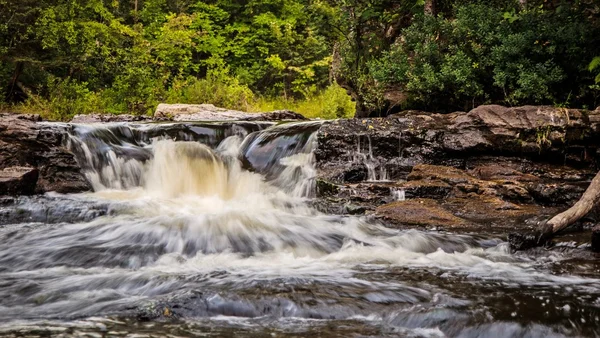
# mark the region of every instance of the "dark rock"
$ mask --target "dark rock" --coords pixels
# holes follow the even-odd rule
[[[275,121],[292,120],[296,120],[300,121],[303,120],[307,120],[307,118],[300,114],[289,110],[275,110],[277,111],[268,112],[260,114],[255,114],[254,115],[244,119],[250,121]]]
[[[343,177],[343,181],[346,182],[354,183],[359,182],[366,181],[368,177],[368,171],[366,166],[364,165],[356,165],[350,169],[345,172]]]
[[[317,180],[316,182],[317,194],[322,197],[333,195],[339,192],[339,187],[336,185],[326,181],[322,180]]]
[[[452,186],[440,180],[418,180],[414,181],[410,181],[397,184],[397,189],[403,190],[405,194],[405,198],[409,199],[416,198],[421,198],[442,199],[446,197],[450,194],[452,190]]]
[[[34,194],[39,174],[37,169],[29,167],[10,167],[0,170],[0,195],[30,195]]]
[[[542,205],[570,205],[578,201],[587,188],[589,183],[585,182],[580,185],[560,183],[533,183],[526,186],[530,195],[534,198],[536,202]]]
[[[592,230],[592,234],[591,245],[593,251],[596,252],[600,252],[600,225],[596,225]]]
[[[37,176],[37,184],[34,185],[36,194],[51,191],[55,191],[63,193],[89,190],[89,185],[74,157],[64,146],[66,131],[66,125],[38,123],[39,117],[34,115],[0,114],[0,171],[13,167],[26,167],[36,169],[26,177],[28,183],[24,187],[23,193],[31,193],[31,186],[35,172]]]

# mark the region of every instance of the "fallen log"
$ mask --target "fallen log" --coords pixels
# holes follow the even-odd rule
[[[515,250],[522,250],[547,244],[556,234],[573,224],[589,213],[600,201],[600,172],[598,172],[578,202],[570,208],[565,211],[558,214],[546,222],[541,224],[535,232],[531,234],[509,234],[509,245]]]

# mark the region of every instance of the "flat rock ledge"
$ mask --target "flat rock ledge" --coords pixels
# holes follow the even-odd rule
[[[77,115],[69,122],[85,124],[92,123],[115,122],[145,122],[160,121],[183,122],[208,121],[260,121],[307,120],[304,116],[289,110],[279,110],[261,113],[250,113],[217,107],[211,104],[159,104],[153,116],[134,115],[126,114],[113,115],[109,114],[97,114]]]
[[[472,229],[481,227],[500,231],[533,228],[540,222],[575,203],[587,187],[597,171],[600,163],[600,110],[589,111],[541,106],[508,107],[490,105],[477,107],[469,112],[458,112],[442,115],[409,110],[383,118],[336,120],[324,125],[318,132],[318,145],[315,154],[317,165],[317,195],[321,198],[320,208],[330,212],[371,215],[397,227],[452,228]],[[588,222],[593,222],[600,217],[600,213],[588,216]]]

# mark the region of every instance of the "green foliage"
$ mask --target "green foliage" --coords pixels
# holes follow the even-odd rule
[[[54,77],[49,77],[47,86],[48,90],[48,94],[42,97],[32,94],[30,97],[20,109],[21,110],[29,111],[39,113],[43,117],[50,120],[67,120],[78,114],[86,114],[96,112],[103,106],[100,97],[95,93],[90,91],[87,87],[88,83],[80,82],[70,78],[62,79]]]
[[[376,0],[251,0],[247,1],[149,0],[0,0],[0,103],[23,103],[22,109],[37,109],[55,119],[66,119],[76,113],[98,112],[149,114],[159,102],[210,103],[234,109],[255,110],[259,107],[295,108],[309,115],[330,118],[349,115],[354,109],[346,91],[352,92],[359,114],[386,110],[400,103],[402,107],[445,111],[468,108],[483,103],[521,104],[525,103],[594,106],[600,95],[600,59],[594,57],[600,54],[600,9],[594,0],[578,0],[569,2],[530,0],[523,7],[518,0]],[[438,13],[426,13],[425,8],[434,3]],[[390,97],[402,97],[404,102],[391,102]]]
[[[250,109],[251,111],[260,112],[287,109],[298,112],[309,118],[335,119],[338,118],[349,118],[354,116],[355,112],[355,105],[344,89],[335,84],[330,86],[320,93],[301,100],[287,99],[281,97],[277,98],[268,98],[262,97],[257,99]]]
[[[220,107],[231,109],[246,111],[250,110],[254,99],[252,91],[246,86],[239,83],[237,79],[224,77],[220,78],[213,77],[208,79],[199,79],[192,77],[185,80],[175,80],[170,90],[166,95],[166,103],[210,103]]]
[[[600,83],[600,57],[595,57],[589,65],[588,67],[589,71],[593,72],[597,70],[598,70],[597,75],[595,78],[595,82],[598,83]]]
[[[550,11],[542,9],[504,12],[484,4],[472,4],[459,7],[451,20],[443,17],[427,17],[422,21],[417,21],[403,31],[403,38],[379,59],[370,63],[371,72],[376,80],[403,88],[409,96],[408,105],[424,108],[444,110],[453,109],[467,109],[482,103],[495,102],[512,105],[523,104],[550,104],[567,101],[573,91],[578,102],[590,101],[591,96],[586,87],[590,80],[582,66],[591,53],[598,51],[598,29],[594,30],[587,18],[577,11],[564,8],[560,11]]]

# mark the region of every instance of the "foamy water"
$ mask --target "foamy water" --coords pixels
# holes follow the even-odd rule
[[[148,157],[127,158],[108,148],[99,152],[74,136],[79,161],[89,161],[86,173],[97,191],[68,197],[75,201],[108,204],[108,214],[85,223],[23,226],[16,230],[0,229],[0,278],[1,282],[0,319],[7,323],[6,333],[21,325],[33,327],[38,319],[102,317],[135,315],[151,304],[175,313],[191,327],[227,327],[235,331],[268,327],[274,330],[322,331],[323,327],[312,320],[348,321],[353,328],[346,334],[402,335],[420,337],[463,336],[516,335],[567,335],[572,332],[560,315],[569,295],[580,297],[575,306],[579,317],[591,321],[597,314],[600,280],[552,273],[543,262],[511,254],[502,240],[477,236],[389,229],[370,219],[323,214],[310,207],[306,200],[314,196],[314,163],[315,132],[297,139],[285,130],[275,130],[275,137],[260,136],[246,142],[241,134],[222,139],[214,150],[198,142],[181,142],[160,138],[141,144],[119,144],[136,154],[148,152]],[[540,298],[548,307],[548,320],[534,319],[539,326],[520,325],[515,320],[527,314],[526,300]],[[269,172],[252,172],[242,167],[242,158],[270,158]],[[287,137],[279,149],[270,143],[278,137]],[[89,321],[74,326],[89,331]],[[210,322],[194,321],[190,318],[210,318]],[[557,301],[545,302],[553,292]],[[94,164],[98,156],[106,156],[104,161]],[[252,148],[264,155],[251,156]],[[157,332],[172,332],[161,326]]]

